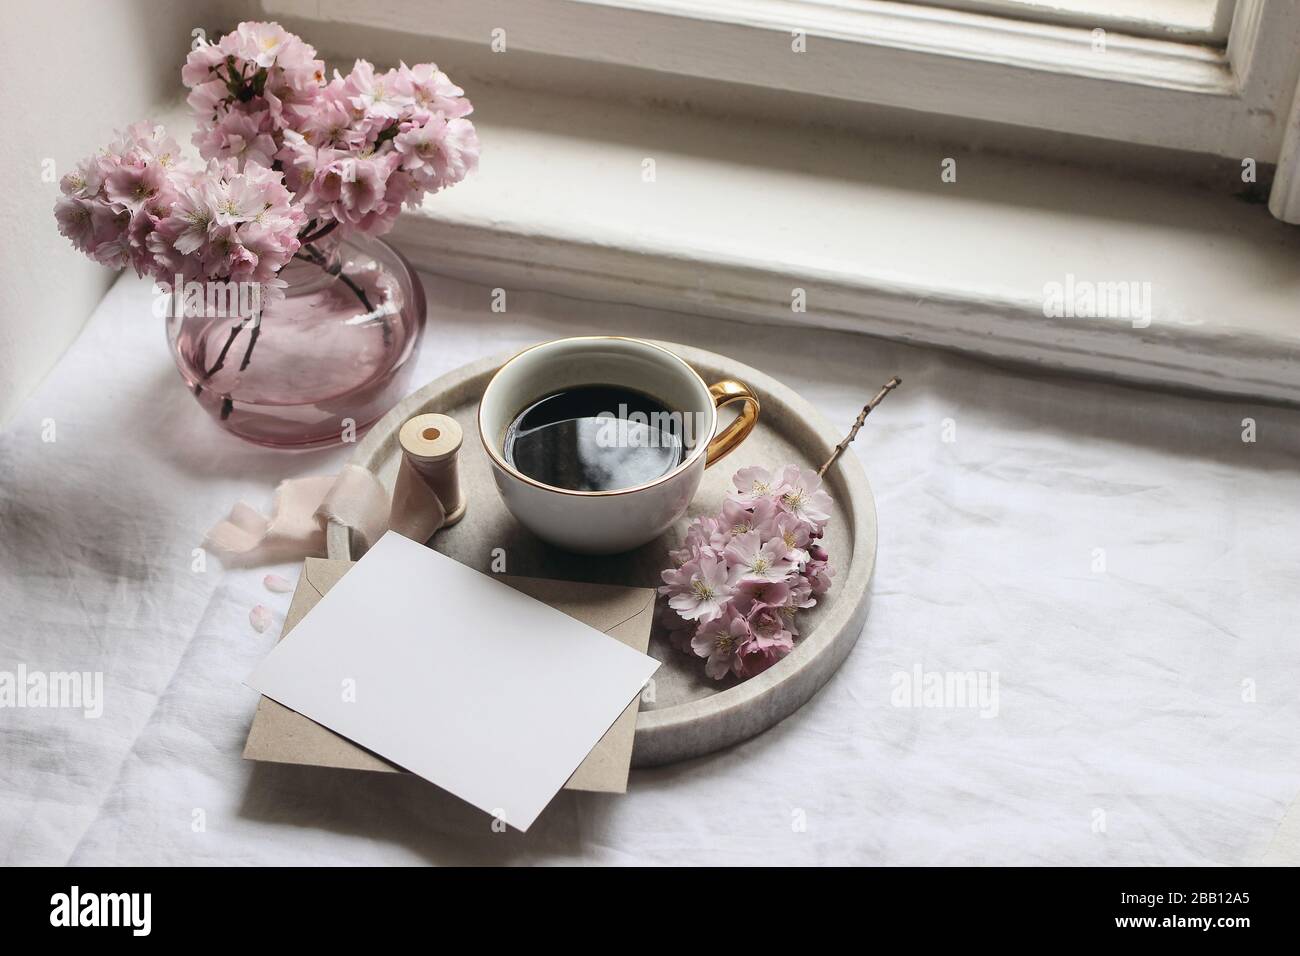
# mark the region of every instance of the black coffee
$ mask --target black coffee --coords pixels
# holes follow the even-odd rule
[[[678,419],[661,402],[639,392],[616,386],[594,385],[579,387],[549,395],[527,407],[507,428],[504,445],[505,459],[520,472],[537,481],[560,488],[579,491],[605,491],[629,488],[661,477],[682,462],[684,449]]]

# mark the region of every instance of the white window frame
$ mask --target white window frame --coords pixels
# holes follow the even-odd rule
[[[1186,10],[1178,13],[1178,5],[1193,5],[1206,0],[1127,0],[1121,5],[1108,6],[1107,0],[910,0],[915,3],[1001,16],[1009,16],[1036,22],[1103,28],[1131,35],[1198,43],[1225,44],[1232,18],[1235,0],[1215,0],[1211,22],[1193,22]]]
[[[1238,0],[1225,48],[1095,31],[884,0],[446,0],[431,6],[420,0],[262,0],[267,12],[489,44],[495,30],[504,29],[508,48],[811,94],[856,103],[871,103],[1278,165],[1269,207],[1277,217],[1300,222],[1300,119],[1296,95],[1300,66],[1300,0]],[[791,44],[796,30],[806,38],[806,51],[796,55]]]

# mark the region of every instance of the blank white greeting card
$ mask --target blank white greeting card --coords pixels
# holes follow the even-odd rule
[[[656,670],[658,661],[510,587],[391,531],[387,533],[318,603],[247,679],[248,686],[525,831]]]

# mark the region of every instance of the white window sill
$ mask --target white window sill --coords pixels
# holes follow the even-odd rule
[[[688,114],[493,87],[476,90],[476,119],[483,143],[482,169],[468,181],[403,215],[390,238],[422,269],[495,287],[544,290],[582,299],[630,303],[708,316],[849,330],[1057,369],[1182,388],[1300,403],[1300,230],[1272,220],[1265,207],[1218,194],[990,154],[954,152],[924,145],[876,143],[849,135]],[[1150,282],[1151,320],[1044,316],[1044,287],[1071,276],[1086,282]],[[957,160],[957,182],[942,183],[939,168],[946,155]],[[806,290],[807,312],[791,310],[795,289]],[[654,160],[655,181],[642,181],[646,159]]]
[[[1230,197],[987,154],[960,154],[925,146],[876,144],[849,136],[672,113],[509,90],[493,90],[475,100],[485,154],[479,174],[400,220],[393,237],[419,267],[503,288],[541,288],[580,298],[618,301],[707,315],[845,329],[1073,371],[1253,397],[1300,402],[1299,230],[1274,221],[1264,207]],[[1066,281],[1067,273],[1087,282],[1151,282],[1152,322],[1141,329],[1128,319],[1046,318],[1043,309],[1045,283]],[[947,154],[957,160],[957,182],[940,182],[940,163]],[[792,289],[806,289],[807,313],[791,311]],[[655,182],[642,182],[643,160],[655,160]]]

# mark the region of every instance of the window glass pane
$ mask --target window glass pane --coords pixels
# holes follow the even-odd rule
[[[1223,44],[1226,40],[1236,0],[905,0],[917,4],[1004,16],[1033,21],[1112,30],[1129,34],[1189,42]]]

